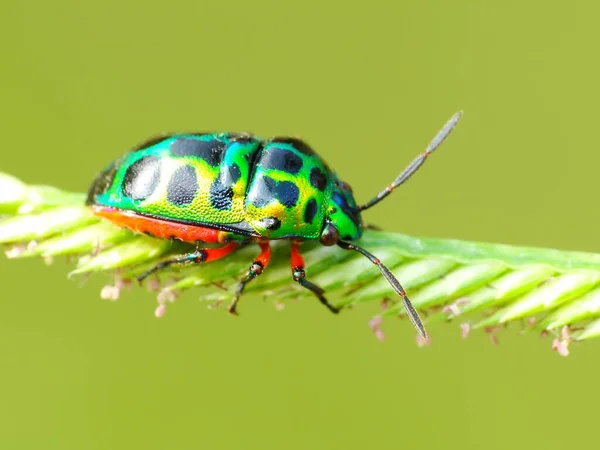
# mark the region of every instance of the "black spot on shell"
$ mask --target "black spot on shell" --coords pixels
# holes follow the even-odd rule
[[[232,201],[234,193],[231,186],[227,186],[222,184],[218,178],[210,187],[210,200],[211,204],[215,209],[222,210],[230,210],[232,207]]]
[[[266,169],[273,169],[282,171],[294,175],[298,174],[302,168],[303,164],[302,158],[292,151],[275,147],[276,148],[269,148],[266,154],[263,154],[259,164]]]
[[[272,231],[279,229],[281,226],[281,222],[278,218],[274,217],[269,217],[262,219],[258,222],[260,226]]]
[[[276,182],[275,190],[274,193],[275,197],[280,203],[289,208],[296,206],[299,196],[300,192],[298,187],[293,183],[289,181],[283,181],[281,182]]]
[[[251,191],[248,198],[248,201],[257,207],[264,207],[273,200],[276,183],[275,180],[267,176],[262,176],[256,180],[252,190]]]
[[[221,163],[226,146],[224,142],[215,139],[213,140],[206,141],[193,138],[179,138],[172,142],[170,149],[172,155],[178,157],[196,157],[202,159],[212,166],[215,167]]]
[[[198,187],[198,183],[195,168],[189,165],[187,165],[177,169],[173,174],[167,186],[167,198],[170,203],[179,206],[183,206],[192,203],[197,193]]]
[[[312,224],[315,217],[317,213],[318,207],[316,200],[311,198],[308,202],[305,209],[304,214],[304,221],[309,224]]]
[[[277,143],[283,143],[288,144],[292,146],[297,150],[302,153],[306,155],[311,156],[316,154],[314,150],[305,142],[301,139],[289,137],[277,137],[270,140],[270,142]]]
[[[146,156],[136,161],[128,167],[125,173],[122,186],[122,190],[124,195],[134,200],[143,200],[149,197],[154,191],[160,182],[161,174],[161,162],[159,158],[155,156]]]
[[[220,178],[223,184],[235,184],[241,177],[241,171],[238,165],[234,163],[233,165],[222,167],[220,174]]]
[[[221,210],[228,210],[232,208],[232,200],[234,196],[233,186],[241,177],[241,171],[238,165],[234,163],[230,166],[222,166],[222,167],[216,180],[212,184],[209,192],[211,205],[216,209]]]
[[[251,203],[258,207],[263,207],[270,203],[273,199],[277,199],[280,203],[289,208],[296,206],[300,193],[299,189],[294,183],[287,181],[283,181],[279,182],[267,176],[262,176],[254,183],[256,183],[252,192],[248,199]]]
[[[114,162],[97,175],[92,184],[88,192],[88,195],[86,201],[86,205],[91,205],[95,203],[95,197],[106,192],[111,186],[113,182],[118,168],[117,164]]]
[[[310,177],[310,182],[312,186],[319,190],[323,192],[325,190],[327,183],[327,178],[323,171],[316,167],[311,170]]]

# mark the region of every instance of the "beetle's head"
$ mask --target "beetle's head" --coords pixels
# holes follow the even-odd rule
[[[320,240],[322,244],[327,246],[334,245],[340,240],[352,241],[360,238],[362,234],[362,221],[360,211],[353,196],[352,190],[350,186],[344,182],[336,178],[330,200],[327,209],[325,225],[322,232]]]

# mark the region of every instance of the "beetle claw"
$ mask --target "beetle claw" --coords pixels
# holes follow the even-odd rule
[[[233,316],[239,316],[239,314],[237,311],[237,309],[235,303],[231,303],[227,308],[228,312]]]

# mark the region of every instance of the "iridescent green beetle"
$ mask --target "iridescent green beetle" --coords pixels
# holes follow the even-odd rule
[[[164,135],[141,144],[111,164],[96,177],[89,191],[87,201],[96,215],[103,217],[122,227],[164,239],[174,239],[197,244],[223,244],[216,248],[204,248],[163,261],[139,277],[140,282],[154,272],[173,264],[208,262],[223,258],[243,244],[255,241],[260,247],[261,253],[252,263],[246,276],[240,283],[229,309],[233,313],[246,284],[262,273],[269,263],[271,254],[269,241],[279,239],[291,240],[291,262],[293,279],[316,295],[321,302],[333,312],[339,312],[325,299],[323,290],[306,279],[304,262],[299,250],[302,241],[319,239],[322,244],[359,252],[377,266],[393,288],[402,298],[408,314],[420,334],[426,336],[425,329],[401,285],[384,264],[366,250],[353,243],[361,238],[363,230],[361,212],[376,204],[409,178],[450,133],[461,116],[460,111],[450,119],[426,149],[385,189],[363,206],[357,206],[351,190],[305,142],[296,138],[278,137],[266,140],[248,134],[214,133]]]

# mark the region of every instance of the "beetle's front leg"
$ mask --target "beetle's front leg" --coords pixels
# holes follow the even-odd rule
[[[325,291],[323,289],[307,280],[305,277],[306,276],[304,259],[300,253],[299,247],[300,243],[298,242],[292,241],[291,246],[291,264],[293,279],[303,287],[314,293],[321,303],[325,306],[333,313],[337,314],[341,309],[330,304],[327,299],[323,295]]]

